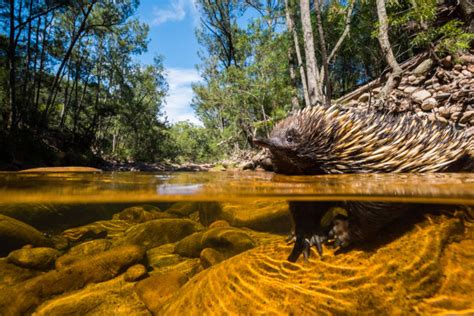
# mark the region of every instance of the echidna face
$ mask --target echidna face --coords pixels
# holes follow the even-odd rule
[[[268,148],[272,154],[272,161],[276,172],[287,174],[302,174],[304,173],[300,165],[297,161],[297,154],[301,145],[302,138],[297,126],[296,125],[294,120],[290,117],[277,124],[271,133],[269,138],[265,139],[255,139],[254,143],[259,146]]]

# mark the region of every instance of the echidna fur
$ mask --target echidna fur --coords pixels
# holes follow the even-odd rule
[[[370,112],[354,109],[342,109],[336,106],[328,108],[319,106],[306,108],[295,113],[277,124],[268,139],[255,142],[270,149],[275,172],[300,175],[358,173],[409,173],[474,171],[474,144],[473,137],[451,125],[433,122],[408,114],[401,114]],[[346,202],[290,202],[290,209],[294,222],[295,246],[288,259],[294,262],[305,249],[311,236],[323,236],[327,238],[330,227],[321,227],[321,220],[328,210],[335,207],[342,207],[347,211],[351,243],[361,243],[374,237],[382,228],[396,220],[423,209],[420,205],[398,203],[358,202],[344,201]]]
[[[473,137],[451,125],[433,122],[408,114],[398,114],[362,111],[354,109],[340,109],[335,106],[328,108],[319,106],[308,107],[295,113],[277,124],[269,137],[269,148],[272,153],[274,165],[278,172],[292,174],[329,174],[352,173],[393,173],[473,171],[474,167],[473,159],[474,147]],[[291,144],[286,141],[289,136],[294,140]]]

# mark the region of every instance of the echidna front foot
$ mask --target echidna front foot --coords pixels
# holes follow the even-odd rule
[[[320,235],[315,234],[309,238],[306,238],[302,236],[298,236],[293,233],[287,237],[287,244],[295,243],[293,249],[288,258],[289,262],[296,262],[296,261],[302,253],[305,260],[309,260],[308,259],[310,255],[310,250],[312,246],[315,246],[320,256],[322,256],[323,252],[322,245],[328,240],[328,236]]]
[[[332,244],[336,247],[346,247],[350,245],[351,243],[351,237],[350,232],[349,223],[348,219],[336,218],[333,222],[333,227],[329,232],[329,238],[334,239],[334,244]]]

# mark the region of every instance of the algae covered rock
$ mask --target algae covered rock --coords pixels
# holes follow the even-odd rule
[[[66,238],[72,242],[82,242],[88,240],[99,239],[107,237],[108,238],[117,238],[123,236],[124,232],[134,224],[124,220],[105,220],[103,221],[98,221],[82,226],[68,229],[63,232],[62,236]]]
[[[220,258],[226,258],[255,247],[256,245],[255,241],[246,233],[241,229],[230,227],[216,227],[203,232],[197,232],[185,238],[176,244],[175,251],[178,255],[189,257],[200,257],[202,251],[207,248],[212,248],[221,253]]]
[[[42,270],[52,268],[56,259],[60,256],[60,252],[55,249],[47,247],[40,247],[34,248],[20,249],[13,251],[8,255],[7,259],[9,262],[21,267]]]
[[[0,215],[0,256],[4,256],[13,250],[18,249],[25,245],[30,244],[34,246],[43,247],[52,246],[52,242],[39,231],[33,227],[20,221],[4,215]]]
[[[55,265],[57,269],[61,269],[85,258],[85,257],[99,254],[107,250],[111,247],[112,243],[110,240],[104,239],[98,239],[86,242],[85,242],[73,247],[66,253],[57,259]]]
[[[167,218],[172,218],[177,216],[169,213],[161,212],[159,208],[149,205],[144,205],[142,206],[136,206],[127,208],[120,212],[113,215],[113,220],[123,220],[128,221],[134,223],[141,223],[152,220],[156,219]]]
[[[158,219],[139,224],[132,227],[126,232],[124,237],[118,241],[118,244],[133,244],[140,245],[148,249],[153,248],[168,243],[173,243],[203,228],[197,223],[189,219]]]
[[[0,315],[20,315],[30,311],[44,301],[55,295],[61,294],[66,292],[83,288],[86,284],[101,282],[111,279],[130,266],[142,259],[145,253],[144,248],[134,245],[128,245],[117,247],[97,255],[83,259],[62,270],[53,270],[30,279],[10,287],[0,289]]]

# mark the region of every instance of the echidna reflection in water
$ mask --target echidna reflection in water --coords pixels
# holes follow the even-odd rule
[[[474,142],[473,137],[453,126],[428,121],[409,114],[398,114],[374,112],[370,113],[355,109],[340,109],[335,106],[328,108],[317,106],[298,111],[277,124],[267,139],[254,139],[255,144],[267,148],[271,151],[274,168],[277,173],[300,175],[358,173],[412,173],[474,171]],[[323,253],[321,244],[332,238],[337,246],[344,246],[354,243],[359,243],[371,238],[383,227],[406,214],[413,206],[397,203],[355,202],[328,203],[314,202],[290,202],[290,209],[295,223],[294,248],[288,260],[295,261],[302,252],[307,256],[312,245],[316,246],[319,253]],[[328,211],[332,212],[332,224],[325,228],[321,223]]]

